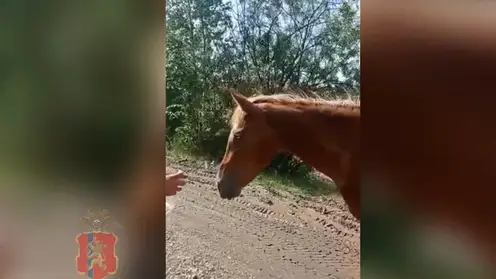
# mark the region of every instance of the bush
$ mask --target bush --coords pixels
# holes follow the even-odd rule
[[[215,89],[210,91],[188,99],[186,102],[172,104],[167,106],[167,135],[170,143],[173,147],[182,149],[196,155],[205,155],[217,159],[222,157],[230,130],[228,126],[228,107],[220,96],[220,92]]]
[[[280,176],[293,177],[305,177],[312,171],[312,167],[309,166],[303,162],[298,158],[290,154],[282,153],[277,154],[271,163],[264,171],[268,173],[273,173]]]

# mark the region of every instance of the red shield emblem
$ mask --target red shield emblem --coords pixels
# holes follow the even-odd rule
[[[109,275],[113,275],[116,273],[118,266],[118,259],[115,253],[115,245],[117,241],[117,237],[113,234],[104,232],[91,232],[89,233],[79,234],[76,240],[79,246],[79,253],[76,259],[77,270],[81,275],[85,275],[86,278],[95,279],[104,279]]]

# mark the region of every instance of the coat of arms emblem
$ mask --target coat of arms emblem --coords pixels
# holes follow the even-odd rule
[[[91,228],[88,232],[82,233],[75,238],[79,248],[76,260],[76,264],[78,273],[90,279],[103,279],[115,274],[118,268],[118,258],[115,252],[116,244],[118,239],[116,235],[108,231],[109,226],[114,225],[119,225],[109,215],[108,211],[103,209],[88,210],[88,215],[80,219],[81,223]]]

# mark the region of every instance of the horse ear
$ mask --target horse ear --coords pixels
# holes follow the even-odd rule
[[[252,115],[256,115],[260,113],[261,111],[262,110],[250,101],[244,96],[238,93],[230,91],[230,93],[234,100],[243,111],[247,114]]]

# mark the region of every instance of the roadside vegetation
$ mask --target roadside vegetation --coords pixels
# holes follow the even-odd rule
[[[288,90],[299,94],[330,98],[359,98],[360,86],[359,48],[360,44],[359,1],[307,0],[294,0],[272,1],[248,0],[234,1],[213,0],[209,1],[193,0],[184,1],[172,0],[167,2],[166,80],[167,130],[166,146],[170,153],[204,157],[217,163],[222,157],[229,132],[228,122],[233,105],[232,100],[223,88],[231,87],[248,96],[254,94],[273,94]],[[260,178],[268,187],[297,188],[300,192],[310,195],[323,195],[335,190],[323,180],[318,178],[310,167],[288,154],[278,154]]]

